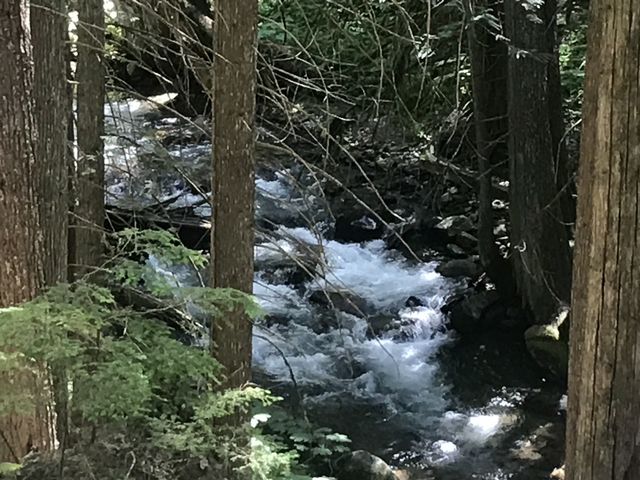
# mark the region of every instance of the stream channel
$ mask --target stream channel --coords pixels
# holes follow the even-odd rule
[[[253,356],[255,380],[285,397],[293,395],[292,373],[310,419],[351,437],[354,448],[370,451],[394,466],[409,471],[411,479],[465,480],[544,479],[561,460],[563,419],[562,390],[531,362],[519,338],[495,333],[462,340],[447,328],[447,319],[439,310],[461,285],[436,273],[436,263],[417,263],[388,248],[382,239],[359,243],[340,243],[331,239],[331,216],[325,209],[320,184],[299,166],[259,166],[257,180],[257,236],[254,292],[267,317],[254,330]],[[191,207],[192,213],[206,219],[212,212],[190,180],[210,175],[210,141],[185,132],[181,120],[161,115],[147,103],[133,100],[106,106],[108,135],[105,144],[108,205],[140,208],[164,201],[167,209]],[[166,269],[160,259],[151,259],[156,268],[181,285],[197,282],[188,267]],[[321,290],[348,292],[346,306],[330,309],[316,298]],[[164,147],[158,139],[183,134],[186,140]],[[297,255],[313,274],[306,273],[289,257]],[[314,252],[322,261],[304,262],[305,252]],[[331,297],[335,304],[346,301]]]

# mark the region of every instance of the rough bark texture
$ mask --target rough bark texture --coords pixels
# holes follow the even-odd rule
[[[38,178],[35,159],[36,129],[33,117],[33,64],[29,23],[29,7],[26,1],[0,0],[0,64],[3,68],[0,81],[0,307],[12,306],[32,299],[43,285],[42,242],[36,196]],[[13,413],[0,418],[0,460],[14,461],[26,454],[31,446],[47,447],[51,439],[44,416],[35,411],[33,415]],[[16,374],[9,378],[4,375],[0,378],[0,391],[30,391],[33,386],[31,375]]]
[[[44,241],[43,247],[44,281],[48,286],[67,281],[68,269],[68,213],[69,201],[68,180],[69,174],[67,126],[68,120],[66,42],[68,34],[65,0],[37,0],[31,3],[31,24],[34,65],[34,94],[35,106],[34,115],[39,136],[36,146],[36,155],[40,185],[38,189],[40,220]],[[61,444],[65,442],[67,429],[68,382],[63,369],[52,366],[52,373],[55,403],[57,437]]]
[[[79,0],[78,48],[76,77],[77,85],[77,141],[79,153],[76,172],[76,206],[74,212],[74,234],[72,260],[78,273],[90,272],[92,267],[99,265],[101,261],[104,217],[104,167],[103,150],[105,86],[104,51],[104,13],[102,0]]]
[[[35,0],[31,5],[32,38],[35,76],[34,85],[35,108],[34,112],[39,138],[35,148],[40,181],[39,194],[40,220],[44,238],[44,277],[47,285],[52,285],[67,280],[68,190],[67,137],[66,65],[66,41],[68,33],[67,28],[65,0]]]
[[[640,480],[640,304],[640,92],[640,2],[636,0],[592,0],[583,118],[583,127],[579,183],[577,237],[574,270],[567,435],[567,480]]]
[[[556,50],[548,51],[548,29],[555,29],[555,21],[549,12],[555,12],[557,6],[555,0],[546,0],[540,9],[525,9],[520,0],[507,0],[505,4],[505,20],[510,41],[509,70],[509,137],[512,244],[515,276],[522,301],[533,312],[535,323],[546,323],[552,319],[560,304],[569,302],[571,278],[571,257],[566,228],[564,224],[562,192],[557,189],[557,162],[558,140],[553,137],[560,120],[552,118],[560,113],[560,107],[554,104],[560,98],[553,94],[551,84],[558,59]]]
[[[485,17],[478,17],[480,13],[491,15],[499,25],[502,20],[502,2],[498,0],[465,0],[465,9],[469,24],[467,32],[471,62],[475,131],[475,144],[478,161],[479,178],[478,243],[481,262],[486,272],[502,293],[506,296],[514,294],[512,274],[508,262],[500,256],[493,231],[494,227],[492,169],[506,158],[508,132],[507,73],[507,48],[505,43],[496,39],[496,35],[500,32],[500,28],[489,24]]]
[[[219,0],[214,7],[216,15],[216,46],[213,112],[214,133],[213,172],[213,187],[214,209],[212,244],[212,282],[214,287],[233,288],[251,294],[253,282],[254,215],[254,161],[255,139],[254,127],[256,82],[257,0],[242,2],[235,0]],[[225,367],[228,378],[226,386],[233,387],[241,386],[251,378],[251,338],[252,324],[241,309],[237,309],[217,321],[212,331],[213,354]]]

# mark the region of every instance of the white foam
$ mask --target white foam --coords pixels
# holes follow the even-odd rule
[[[290,382],[290,372],[282,357],[284,353],[299,385],[318,385],[324,393],[308,400],[322,402],[331,397],[346,395],[384,405],[389,413],[410,412],[417,423],[431,421],[434,413],[443,411],[445,389],[434,380],[438,367],[432,357],[449,337],[442,331],[443,317],[439,309],[452,285],[435,272],[434,265],[413,265],[389,253],[381,240],[360,245],[321,240],[328,267],[326,278],[311,280],[309,288],[345,288],[366,300],[377,310],[386,310],[403,325],[377,338],[371,337],[367,320],[340,313],[337,319],[339,325],[325,330],[317,328],[318,318],[313,306],[296,289],[281,285],[256,284],[256,296],[267,313],[292,318],[288,326],[276,326],[258,334],[262,336],[254,341],[254,364],[283,384]],[[296,241],[314,245],[318,243],[318,234],[303,228],[279,228],[278,234],[291,239],[277,241],[277,249],[267,245],[256,247],[256,256],[263,261],[283,255],[278,249],[288,253],[293,252]],[[426,306],[415,308],[402,308],[407,298],[413,295],[419,296]],[[355,379],[344,374],[354,367]]]

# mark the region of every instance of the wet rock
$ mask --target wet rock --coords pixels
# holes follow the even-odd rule
[[[480,274],[480,268],[473,260],[466,258],[468,259],[454,259],[441,264],[436,268],[436,272],[445,277],[450,278],[464,278],[462,277],[475,278]]]
[[[524,438],[517,441],[514,448],[510,451],[512,457],[518,460],[529,462],[536,462],[544,458],[545,449],[551,445],[551,448],[561,448],[557,440],[561,435],[559,424],[548,423],[538,427]]]
[[[446,217],[434,227],[441,230],[446,230],[450,237],[454,237],[464,232],[468,232],[474,230],[475,226],[469,217],[462,215],[453,215],[455,216]]]
[[[411,296],[406,300],[405,305],[407,307],[412,308],[425,306],[421,299],[415,296]]]
[[[500,300],[499,294],[496,291],[492,290],[470,294],[458,299],[444,307],[443,311],[449,314],[449,320],[452,328],[462,334],[469,334],[488,327],[483,321],[483,315],[489,308]]]
[[[291,253],[274,251],[269,254],[262,255],[258,255],[255,261],[255,268],[263,274],[270,283],[278,284],[299,285],[311,279],[314,275],[318,266],[323,262],[323,255],[322,246],[316,245],[301,244],[296,247],[295,251]]]
[[[337,310],[356,316],[361,317],[365,316],[369,308],[366,300],[347,290],[314,290],[309,297],[309,301],[325,308]]]
[[[561,378],[566,378],[568,365],[568,344],[560,338],[560,331],[558,326],[554,324],[547,325],[535,325],[529,328],[525,333],[525,342],[528,350],[534,359],[542,366]]]
[[[398,480],[398,479],[391,467],[378,457],[366,451],[360,450],[353,452],[345,459],[341,462],[341,466],[337,480]]]
[[[343,379],[354,379],[359,377],[368,371],[363,365],[351,358],[345,357],[340,357],[334,362],[333,367],[334,372],[337,377]]]
[[[264,326],[269,327],[276,326],[274,325],[279,325],[283,326],[289,324],[289,319],[286,315],[276,314],[266,314],[263,319]]]
[[[358,243],[372,240],[380,238],[383,234],[384,230],[381,225],[369,216],[365,214],[344,214],[336,216],[334,231],[334,238],[339,241]]]
[[[369,328],[367,334],[368,337],[375,337],[395,329],[401,328],[403,325],[401,321],[395,316],[385,313],[380,313],[367,317],[367,321]]]

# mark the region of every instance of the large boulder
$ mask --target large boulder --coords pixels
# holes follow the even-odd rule
[[[361,450],[353,452],[341,462],[340,468],[338,476],[338,480],[398,480],[398,478],[388,464],[378,457],[368,452]]]
[[[526,330],[525,335],[525,342],[528,350],[537,363],[551,371],[552,373],[561,378],[566,378],[567,374],[569,353],[567,343],[561,339],[559,327],[555,324],[547,324],[545,325],[535,325]]]

